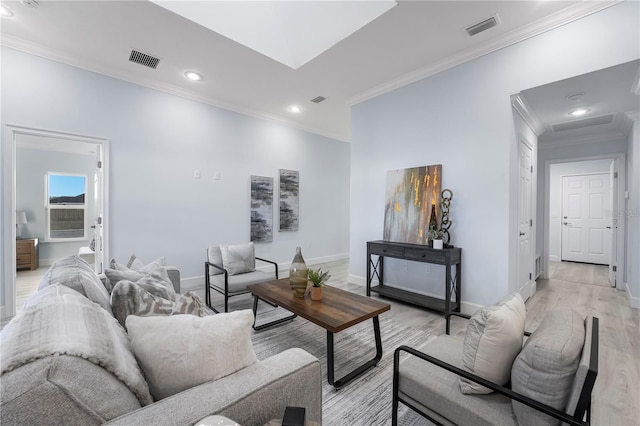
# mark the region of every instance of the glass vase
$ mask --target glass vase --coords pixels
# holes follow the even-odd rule
[[[306,291],[308,278],[307,280],[308,269],[301,252],[301,247],[296,247],[296,253],[291,264],[289,272],[289,278],[290,286],[294,293],[294,297],[304,297]]]

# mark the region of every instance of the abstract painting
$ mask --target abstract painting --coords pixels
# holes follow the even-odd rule
[[[401,242],[427,245],[428,241],[429,220],[433,210],[436,218],[436,228],[439,229],[442,165],[431,165],[427,166],[388,171],[387,178],[385,213],[383,239],[386,241]]]
[[[279,211],[280,221],[279,231],[298,231],[299,223],[299,172],[291,170],[279,169],[280,179],[280,186],[279,197],[280,209]]]
[[[273,238],[273,178],[269,177],[255,176],[251,176],[251,233],[250,240],[254,242],[271,242]]]

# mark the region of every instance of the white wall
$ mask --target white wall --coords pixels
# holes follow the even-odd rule
[[[636,2],[623,2],[603,11],[354,106],[352,112],[351,214],[350,273],[362,282],[366,272],[366,241],[380,239],[383,232],[385,178],[387,170],[432,164],[443,164],[443,187],[453,189],[452,215],[452,242],[462,248],[463,270],[462,302],[483,305],[494,302],[508,292],[510,282],[515,280],[517,261],[517,144],[509,96],[525,89],[637,59],[640,53],[638,34],[640,13]]]
[[[562,208],[562,176],[603,173],[609,174],[610,168],[611,160],[593,160],[568,163],[550,164],[549,193],[549,252],[548,261],[561,261],[561,256]]]
[[[2,110],[3,138],[7,137],[6,123],[109,139],[110,143],[110,256],[125,262],[133,251],[146,262],[163,255],[167,262],[180,267],[183,278],[202,277],[206,246],[249,241],[250,226],[250,175],[272,176],[277,185],[278,169],[282,168],[300,171],[300,231],[279,233],[275,226],[273,243],[257,244],[256,254],[286,264],[293,258],[296,246],[302,246],[305,258],[311,261],[347,257],[349,242],[349,184],[350,144],[294,129],[271,121],[254,118],[90,72],[7,48],[2,48]],[[194,179],[195,169],[201,170],[201,179]],[[213,180],[214,172],[221,173],[221,180]],[[274,211],[274,225],[279,218]]]
[[[627,248],[626,275],[627,289],[629,293],[631,306],[640,309],[640,122],[635,120],[632,132],[628,140],[628,151],[627,162],[628,184],[629,199],[627,201],[627,208],[625,214],[627,222]]]
[[[90,223],[95,215],[92,200],[94,199],[93,176],[95,172],[95,156],[21,148],[19,142],[16,154],[16,211],[26,211],[28,223],[23,226],[23,237],[39,238],[39,255],[40,265],[46,265],[62,257],[79,253],[77,248],[88,245],[93,235],[87,231],[86,241],[82,242],[45,242],[46,214],[44,205],[45,195],[45,175],[49,172],[59,172],[85,175],[87,179],[87,192],[84,197],[87,202],[86,216]]]

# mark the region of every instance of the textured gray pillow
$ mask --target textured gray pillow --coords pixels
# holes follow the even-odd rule
[[[585,334],[584,318],[575,311],[563,310],[548,313],[540,325],[526,342],[522,350],[514,362],[511,373],[512,390],[564,412],[567,403],[584,344]],[[559,421],[515,401],[512,401],[512,407],[520,425],[530,426],[559,425]]]
[[[255,271],[255,253],[254,242],[249,243],[234,245],[220,246],[223,264],[224,268],[227,270],[229,275],[235,275]]]
[[[150,280],[149,276],[145,276],[139,284],[126,280],[119,281],[114,288],[111,295],[111,303],[114,315],[124,327],[126,319],[129,315],[144,316],[162,316],[180,314],[190,314],[198,316],[206,316],[208,313],[202,300],[193,292],[188,292],[176,296],[174,300],[169,299],[162,297],[153,284],[149,281],[145,282],[146,277]]]
[[[509,381],[513,361],[520,351],[522,346],[526,313],[526,308],[523,300],[519,293],[512,293],[497,304],[481,308],[469,320],[465,334],[462,357],[463,365],[473,373],[496,384],[503,385]],[[470,380],[460,378],[460,388],[463,394],[487,394],[493,391]]]
[[[39,290],[51,285],[63,285],[71,288],[99,305],[112,315],[112,311],[109,301],[109,295],[99,278],[91,266],[78,256],[69,256],[53,263],[40,282],[38,289]]]

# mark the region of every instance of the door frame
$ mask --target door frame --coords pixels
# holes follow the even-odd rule
[[[521,255],[520,251],[521,247],[518,238],[517,253],[517,267],[516,271],[518,291],[523,297],[525,301],[530,297],[534,295],[536,291],[535,273],[536,241],[536,234],[535,230],[536,214],[535,204],[537,191],[535,182],[537,168],[534,162],[534,144],[529,141],[524,135],[518,133],[518,161],[520,158],[520,152],[524,144],[531,152],[531,164],[532,168],[530,172],[529,215],[530,219],[529,234],[529,256],[527,265],[521,265]],[[520,288],[520,276],[521,268],[525,267],[529,270],[530,277],[525,285]],[[518,188],[518,223],[521,215],[520,208],[520,188]],[[520,177],[520,167],[518,167],[518,180]],[[518,233],[521,230],[518,224]]]
[[[550,211],[549,201],[550,195],[550,165],[555,164],[607,159],[614,161],[614,166],[618,173],[616,189],[617,209],[618,214],[617,226],[616,259],[610,261],[615,261],[616,267],[616,288],[619,290],[625,290],[624,283],[625,259],[626,248],[624,243],[625,227],[625,220],[619,215],[625,211],[625,203],[624,193],[626,186],[626,153],[619,153],[617,154],[608,154],[560,159],[546,160],[545,165],[544,185],[545,189],[543,202],[544,208],[544,239],[542,259],[543,267],[543,278],[548,278],[549,237],[550,229],[549,219]]]
[[[109,232],[108,228],[109,220],[109,174],[109,143],[108,139],[33,127],[7,124],[3,130],[2,163],[2,224],[1,230],[2,246],[0,262],[2,273],[0,277],[2,281],[0,311],[0,318],[3,324],[15,315],[16,293],[16,248],[15,244],[16,236],[16,140],[19,135],[27,135],[69,140],[95,144],[101,146],[104,178],[102,196],[102,203],[104,230],[103,249],[103,259],[108,259],[109,245]]]

